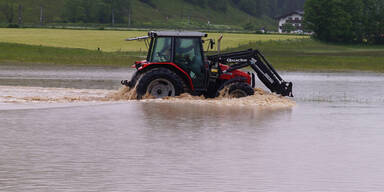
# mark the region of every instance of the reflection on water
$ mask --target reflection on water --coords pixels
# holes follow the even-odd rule
[[[384,166],[384,153],[381,149],[384,144],[384,130],[381,122],[384,115],[383,95],[384,85],[382,75],[378,74],[320,73],[287,73],[282,75],[285,79],[295,82],[295,93],[297,104],[294,108],[261,108],[249,106],[207,105],[177,102],[140,102],[134,101],[115,103],[96,102],[86,103],[34,103],[0,104],[0,191],[161,191],[204,191],[208,192],[225,191],[327,191],[347,192],[354,191],[384,191]],[[120,78],[124,79],[125,74],[115,69],[88,69],[66,69],[74,79],[80,79],[85,73],[85,81],[96,74],[117,83]],[[3,71],[0,75],[0,86],[8,84],[4,77],[10,75]],[[100,90],[83,90],[90,94],[112,88],[108,85]],[[123,76],[115,79],[109,75],[114,72]],[[13,69],[12,73],[25,73],[20,69]],[[46,71],[41,73],[41,79],[46,78]],[[82,85],[71,91],[84,89]],[[79,70],[82,75],[76,75],[75,70]],[[64,74],[56,74],[58,80]],[[60,95],[60,89],[53,88]]]
[[[47,190],[90,191],[139,191],[144,190],[166,191],[193,190],[214,191],[227,188],[234,184],[231,180],[232,174],[230,170],[226,170],[228,166],[235,170],[237,166],[242,169],[248,165],[240,166],[239,161],[245,162],[252,159],[247,158],[257,140],[257,136],[268,132],[267,127],[262,129],[262,125],[275,118],[290,116],[290,110],[273,110],[259,111],[249,108],[245,110],[235,109],[205,107],[193,105],[170,105],[162,103],[136,103],[66,108],[10,111],[0,113],[2,120],[18,117],[18,122],[5,122],[0,131],[5,133],[1,138],[1,143],[7,144],[2,149],[1,167],[2,189],[18,191],[23,190],[38,191]],[[56,118],[61,115],[66,118]]]

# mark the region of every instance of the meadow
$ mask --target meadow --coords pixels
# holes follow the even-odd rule
[[[132,41],[126,42],[125,39],[135,37],[147,35],[147,31],[120,31],[98,30],[81,30],[59,29],[14,29],[2,28],[0,31],[0,42],[13,43],[53,47],[70,48],[78,48],[90,50],[98,50],[98,48],[106,52],[140,52],[140,50],[144,53],[147,49],[143,41]],[[270,35],[248,34],[240,34],[224,33],[223,35],[222,48],[225,49],[237,47],[243,44],[246,44],[250,42],[276,40],[282,40],[302,38],[308,38],[308,36],[282,35]],[[209,33],[207,37],[216,39],[222,34],[218,33]]]
[[[132,65],[134,61],[144,59],[146,54],[146,49],[143,41],[135,41],[127,42],[123,40],[127,38],[146,35],[146,31],[120,31],[41,29],[0,29],[0,63],[27,63],[34,64],[39,63],[52,64],[91,65],[128,66]],[[384,72],[384,46],[354,45],[340,45],[323,43],[312,39],[307,36],[283,35],[265,35],[224,33],[223,46],[224,51],[232,51],[243,50],[251,48],[260,50],[266,57],[278,70],[295,71],[348,71],[352,70],[365,71]],[[209,37],[216,39],[221,35],[218,33],[210,33]],[[101,51],[96,50],[101,47]]]

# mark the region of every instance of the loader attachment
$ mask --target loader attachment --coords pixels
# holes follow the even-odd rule
[[[278,73],[258,50],[249,49],[249,50],[237,52],[227,53],[209,56],[208,57],[209,60],[214,63],[228,64],[232,64],[229,69],[222,72],[224,73],[228,73],[235,70],[250,66],[256,73],[261,82],[272,92],[285,96],[293,97],[292,91],[293,83],[284,81]]]

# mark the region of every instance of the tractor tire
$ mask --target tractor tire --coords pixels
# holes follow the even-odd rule
[[[137,83],[136,90],[137,95],[137,99],[142,99],[146,95],[150,95],[156,98],[162,98],[172,96],[177,96],[183,93],[184,90],[183,81],[176,73],[166,68],[160,67],[161,68],[156,68],[142,74],[140,78]]]
[[[245,97],[249,96],[254,95],[255,92],[254,91],[252,87],[248,84],[244,82],[236,82],[229,85],[228,93],[229,97],[234,98],[238,98]]]

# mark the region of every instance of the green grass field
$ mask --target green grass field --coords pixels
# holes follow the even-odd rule
[[[145,35],[147,32],[131,31],[64,30],[42,29],[0,29],[0,63],[32,63],[65,64],[127,66],[132,65],[135,60],[139,60],[144,58],[146,50],[143,42],[124,42],[124,38]],[[224,38],[223,42],[225,51],[245,50],[251,48],[260,50],[266,57],[278,70],[297,71],[343,71],[354,70],[365,71],[384,72],[384,46],[344,45],[338,45],[322,43],[311,39],[305,36],[275,35],[235,34],[224,34]],[[217,38],[221,34],[208,34],[213,38]],[[97,47],[101,47],[102,51],[96,51]]]
[[[109,52],[123,51],[126,52],[139,52],[141,49],[144,53],[147,50],[143,41],[133,41],[127,42],[123,40],[130,37],[144,36],[147,35],[147,31],[118,31],[96,30],[81,30],[47,29],[10,29],[4,28],[0,30],[0,42],[15,43],[21,44],[68,48],[78,48],[90,50],[96,50],[100,47],[102,51]],[[282,40],[302,38],[309,38],[306,36],[282,35],[269,35],[247,34],[239,34],[223,33],[224,37],[222,42],[223,46],[223,49],[238,47],[239,45],[246,44],[250,42],[274,40]],[[218,33],[210,33],[208,37],[217,39],[221,34]]]
[[[64,64],[75,65],[98,65],[102,66],[106,65],[113,66],[127,66],[132,65],[134,61],[141,60],[138,53],[122,52],[102,52],[91,50],[72,48],[61,48],[41,46],[19,44],[9,43],[0,43],[0,65],[3,63],[7,64],[11,63],[18,64],[53,64],[60,65]]]

